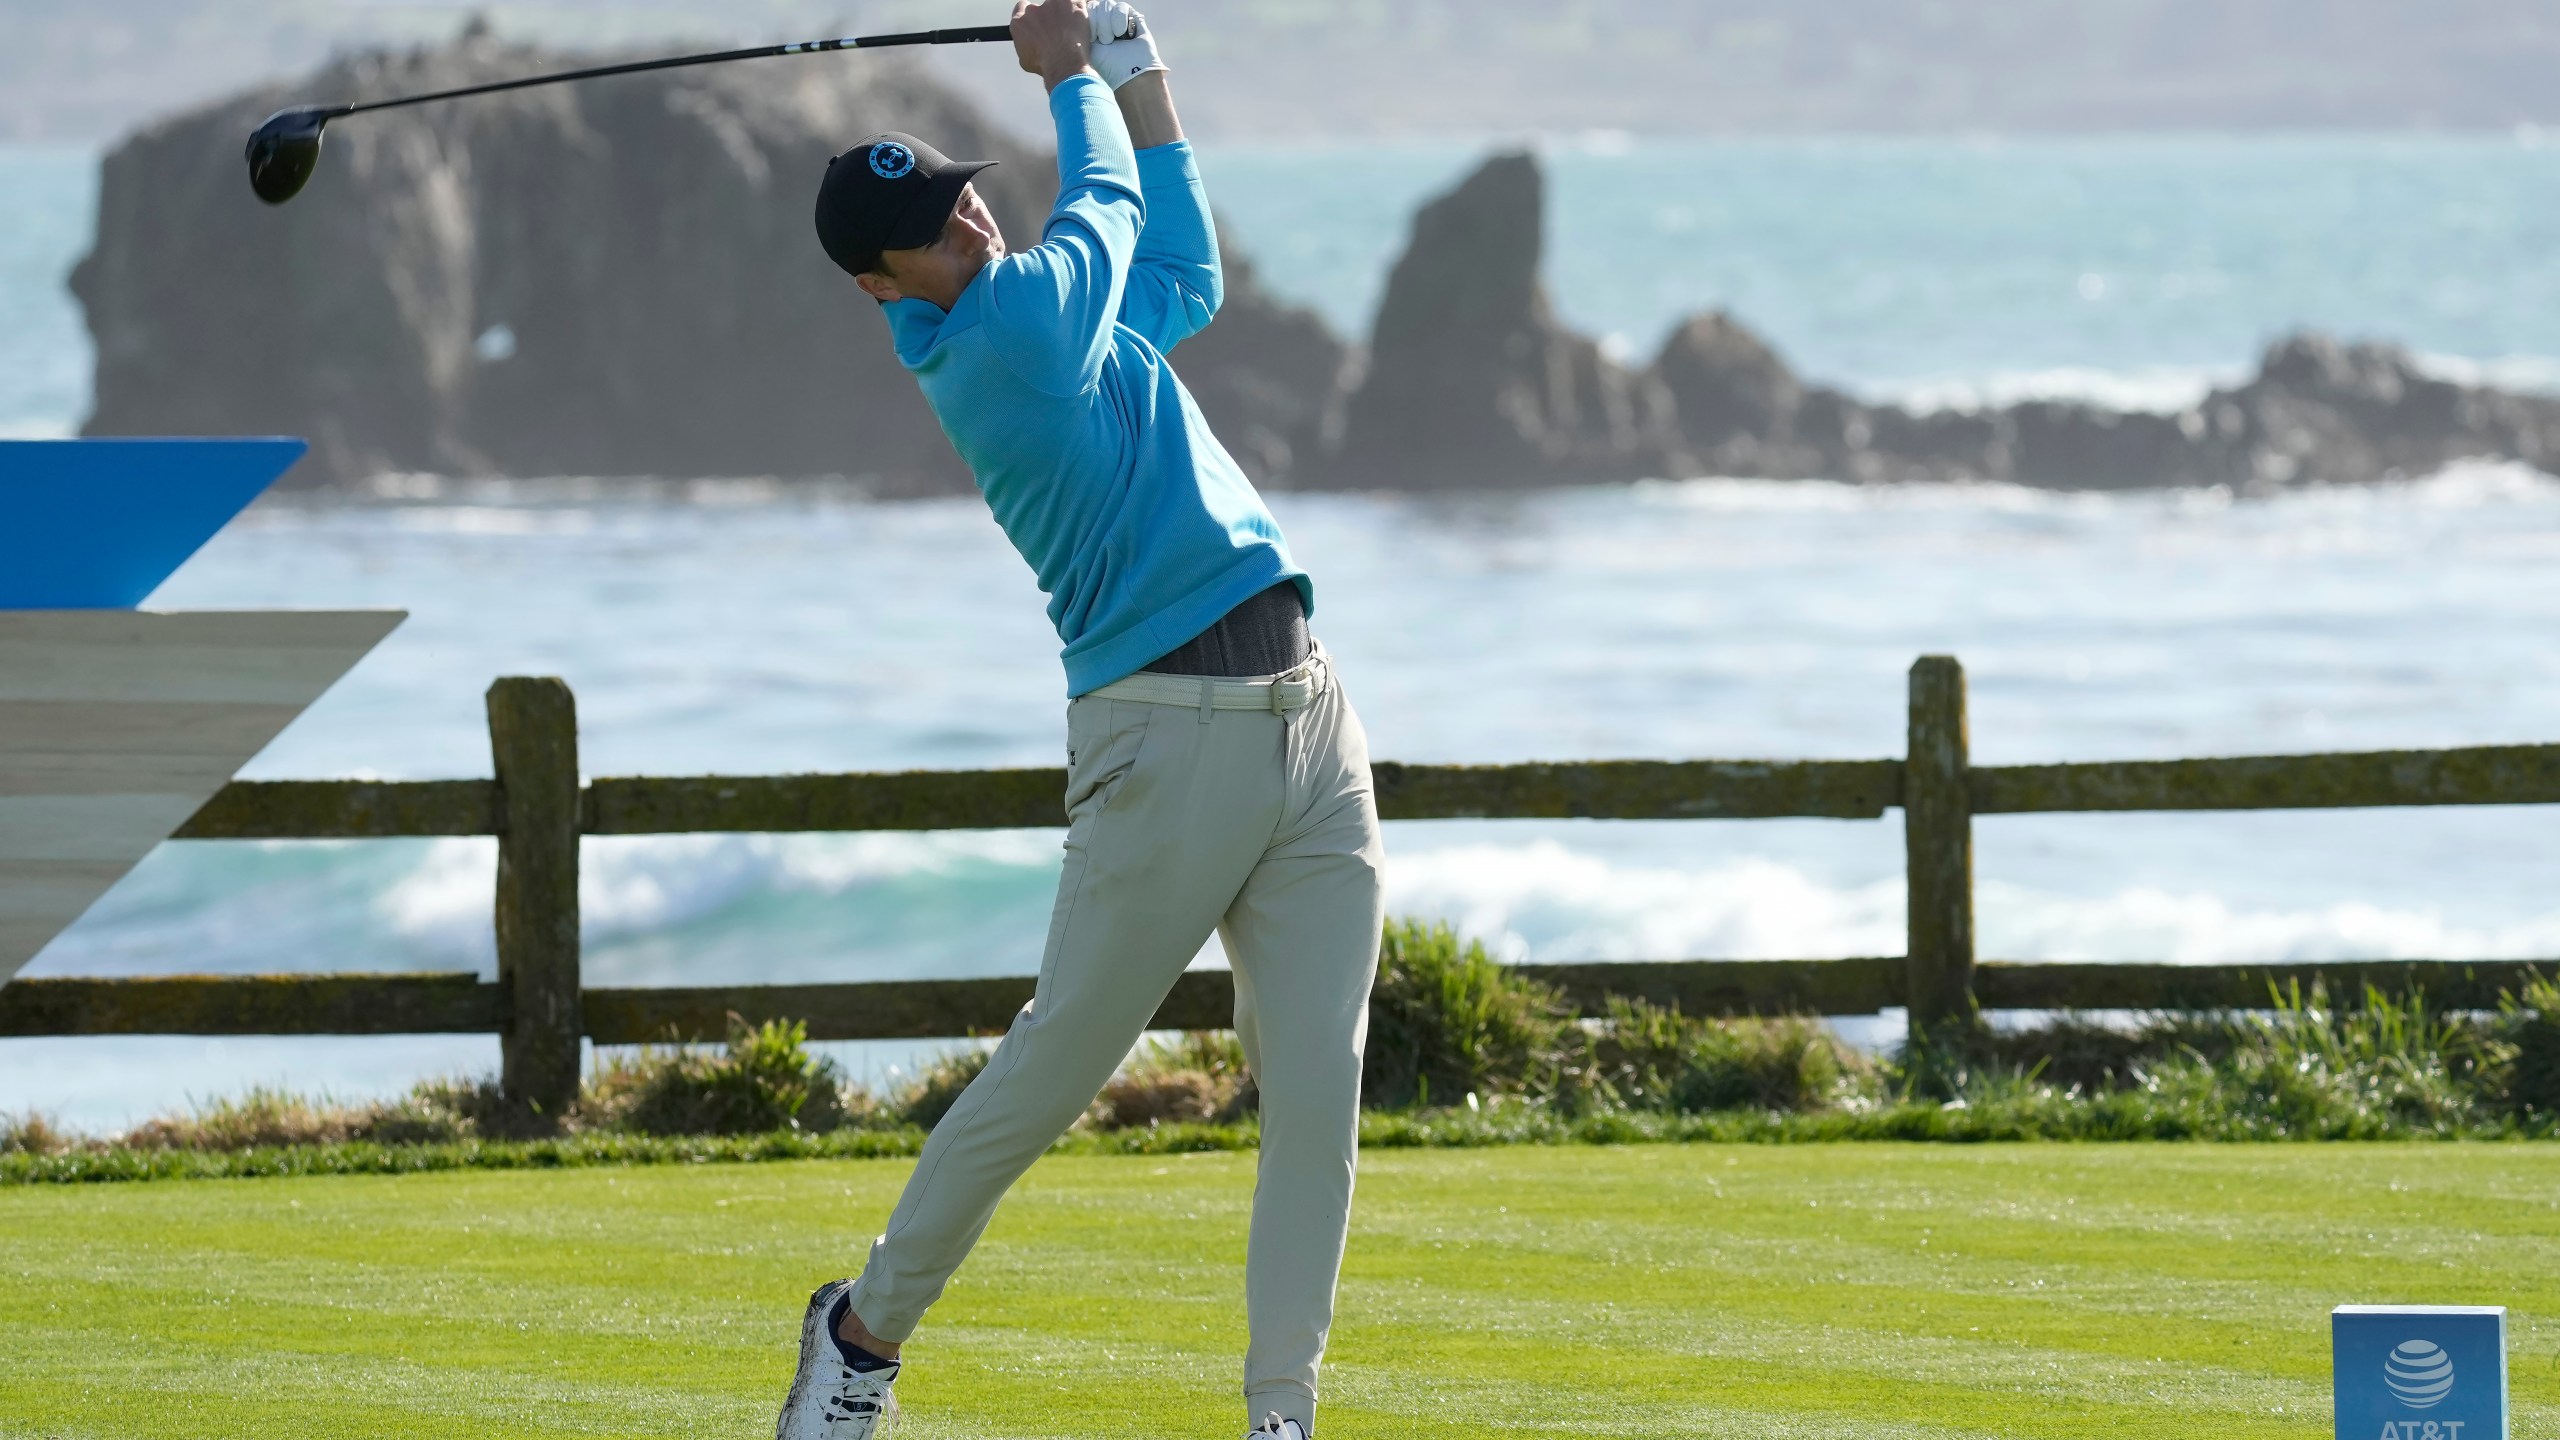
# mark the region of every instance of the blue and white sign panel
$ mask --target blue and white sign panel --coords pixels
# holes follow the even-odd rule
[[[2332,1314],[2336,1440],[2509,1440],[2505,1308],[2499,1307],[2356,1306],[2339,1306]]]
[[[0,610],[130,609],[138,606],[190,556],[302,456],[307,444],[299,438],[94,438],[76,440],[0,441]]]

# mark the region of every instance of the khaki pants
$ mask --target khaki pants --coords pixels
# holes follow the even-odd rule
[[[1035,996],[931,1137],[853,1292],[853,1308],[875,1336],[904,1343],[987,1225],[1002,1194],[1085,1109],[1130,1051],[1169,989],[1214,928],[1235,972],[1236,1026],[1260,1092],[1261,1138],[1246,1279],[1250,1343],[1244,1376],[1249,1424],[1273,1410],[1312,1429],[1317,1368],[1329,1329],[1353,1186],[1362,1049],[1381,928],[1383,851],[1363,730],[1321,652],[1288,678],[1289,714],[1117,697],[1115,690],[1196,690],[1202,682],[1143,676],[1075,700],[1070,706],[1067,854]],[[1217,682],[1227,700],[1243,692],[1244,682]]]

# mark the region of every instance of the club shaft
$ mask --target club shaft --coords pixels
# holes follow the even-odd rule
[[[1011,35],[1008,25],[944,29],[810,41],[632,62],[509,80],[340,107],[333,114],[348,115],[431,102],[595,78],[768,57],[900,46],[1010,41]]]

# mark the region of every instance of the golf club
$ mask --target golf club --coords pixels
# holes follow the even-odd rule
[[[1011,41],[1010,27],[998,25],[818,40],[632,62],[482,84],[362,104],[294,107],[276,112],[254,130],[245,148],[251,186],[258,197],[270,205],[282,205],[301,191],[316,167],[326,124],[333,119],[367,112],[531,87],[618,75],[768,57],[887,47]]]

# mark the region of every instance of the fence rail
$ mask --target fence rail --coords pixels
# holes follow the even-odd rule
[[[0,986],[0,1035],[498,1033],[503,1082],[510,1095],[554,1105],[575,1095],[581,1038],[607,1044],[719,1036],[729,1016],[804,1019],[818,1039],[930,1038],[1000,1031],[1031,996],[1030,978],[684,988],[585,988],[579,972],[577,884],[583,835],[1033,828],[1059,825],[1064,772],[1056,768],[738,777],[604,777],[579,783],[574,698],[560,680],[505,677],[487,693],[495,776],[489,780],[233,782],[175,833],[186,840],[497,836],[497,981],[466,973],[19,979]],[[1963,669],[1951,656],[1914,663],[1905,758],[1861,761],[1601,761],[1482,766],[1374,764],[1383,818],[1746,819],[1792,817],[1873,820],[1903,810],[1909,897],[1907,955],[1810,961],[1655,961],[1522,966],[1592,1014],[1613,994],[1677,1004],[1690,1013],[1867,1013],[1902,1004],[1924,1025],[1988,1009],[2220,1009],[2262,1004],[2272,988],[2321,983],[2348,994],[2425,992],[2453,1006],[2489,1005],[2536,970],[2530,962],[2386,961],[2292,965],[2075,964],[1976,960],[1971,829],[1975,815],[2560,803],[2560,745],[2022,766],[1971,766]],[[1158,1028],[1216,1028],[1230,1021],[1233,995],[1223,971],[1183,975],[1155,1018]]]

